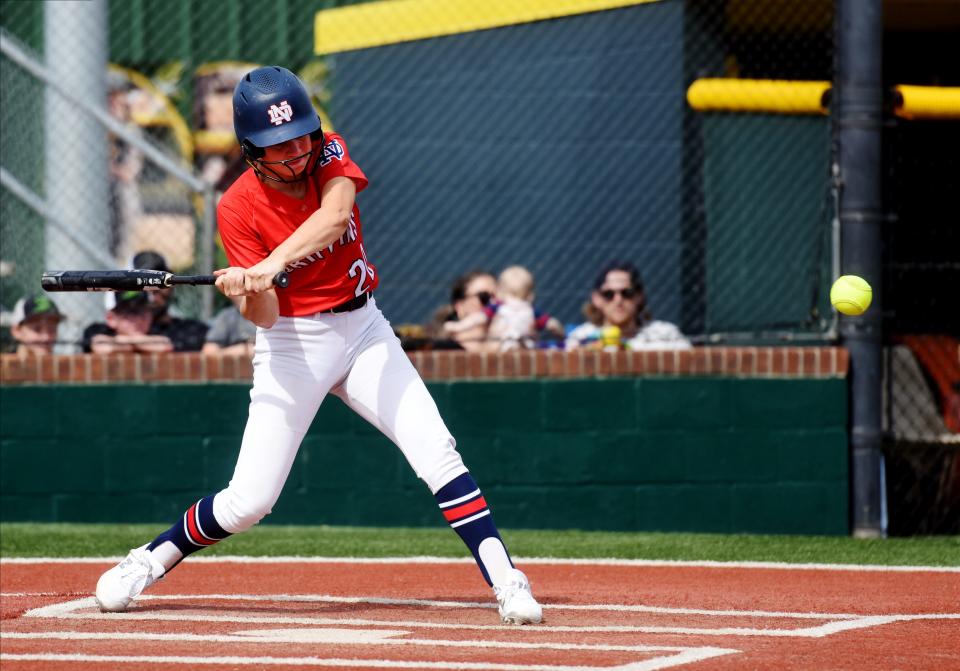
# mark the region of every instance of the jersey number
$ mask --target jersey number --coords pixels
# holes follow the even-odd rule
[[[355,260],[352,264],[349,270],[349,277],[358,279],[354,292],[356,297],[358,297],[369,290],[369,283],[372,283],[374,272],[369,266],[365,256],[365,252],[361,246],[362,257]]]

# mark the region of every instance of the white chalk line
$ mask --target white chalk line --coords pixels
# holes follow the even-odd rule
[[[858,564],[800,563],[751,561],[671,560],[619,559],[608,558],[590,559],[570,559],[527,557],[513,557],[515,563],[527,565],[619,566],[654,567],[677,567],[739,569],[816,570],[867,572],[905,572],[960,573],[960,566],[929,566]],[[194,556],[185,559],[184,563],[207,563],[282,564],[286,563],[329,564],[351,563],[360,564],[474,564],[473,558],[451,558],[427,556],[370,558],[366,557],[339,557],[289,556],[263,557],[226,555],[222,556]],[[122,556],[101,557],[24,557],[0,558],[0,564],[105,564],[116,563],[122,560]]]
[[[488,625],[418,621],[351,618],[329,618],[261,615],[253,616],[232,615],[190,614],[185,613],[171,614],[156,612],[138,612],[135,610],[123,613],[100,613],[95,611],[79,613],[50,614],[31,611],[24,616],[89,620],[103,619],[121,621],[195,621],[252,624],[274,624],[320,626],[397,626],[420,629],[498,631],[516,632],[516,627],[512,625]],[[657,626],[602,625],[524,625],[524,631],[539,631],[551,633],[677,633],[675,628],[669,631]],[[717,632],[721,630],[693,629],[687,628],[683,633]],[[85,606],[94,607],[93,601],[87,601]]]
[[[215,643],[287,643],[292,644],[321,642],[351,644],[468,648],[616,652],[676,652],[688,650],[690,646],[664,646],[512,641],[431,639],[376,637],[362,630],[341,630],[326,640],[312,630],[300,635],[300,630],[290,629],[279,635],[258,635],[254,633],[212,634],[129,632],[91,632],[69,631],[27,632],[10,632],[1,634],[3,639],[38,640],[107,640]],[[391,635],[404,635],[410,632],[399,630],[389,630]]]
[[[452,601],[422,599],[327,595],[317,594],[246,595],[228,594],[201,594],[197,595],[143,595],[139,599],[173,600],[186,598],[200,600],[224,600],[337,603],[397,606],[417,606],[431,608],[447,608],[460,609],[467,608],[496,609],[498,604],[490,602]],[[572,604],[543,602],[544,607],[550,610],[604,611],[715,616],[739,616],[777,618],[824,619],[850,619],[862,617],[862,614],[808,613],[765,611],[715,610],[671,607],[649,606],[638,604]]]
[[[141,664],[147,663],[195,665],[246,665],[265,666],[269,665],[365,668],[436,669],[458,671],[654,671],[696,662],[739,651],[714,648],[701,648],[687,651],[674,655],[613,667],[490,663],[382,660],[368,659],[339,659],[308,657],[253,657],[147,656],[98,655],[80,654],[20,654],[0,653],[0,661],[38,661],[99,662]]]
[[[137,602],[154,601],[230,601],[363,604],[395,606],[414,606],[432,608],[472,609],[496,609],[498,604],[487,602],[458,601],[360,596],[343,596],[316,594],[213,594],[145,594],[138,597]],[[865,617],[866,614],[797,612],[746,610],[717,610],[674,607],[649,606],[638,604],[578,604],[544,603],[546,610],[581,610],[691,615],[749,617],[787,619],[853,619]],[[71,604],[78,602],[72,601],[40,607],[27,612],[26,616],[47,617],[57,617],[61,613],[75,609]],[[88,598],[83,600],[92,606],[93,602]],[[122,618],[130,613],[121,613]]]
[[[335,625],[335,629],[295,629],[249,630],[226,634],[189,634],[130,632],[20,632],[0,633],[0,640],[91,640],[160,641],[189,643],[264,644],[291,643],[329,643],[436,648],[455,648],[477,650],[575,651],[596,653],[619,652],[656,655],[652,658],[617,667],[451,663],[415,663],[397,668],[392,660],[376,660],[376,664],[351,660],[324,660],[316,666],[373,666],[385,668],[512,669],[519,671],[597,671],[614,668],[624,671],[656,671],[738,652],[734,649],[708,646],[673,646],[627,645],[476,640],[472,641],[441,639],[395,638],[410,633],[397,627],[421,627],[425,624],[439,625],[435,628],[452,628],[438,623],[379,621],[370,624],[395,628],[391,629],[366,630],[344,629],[345,620],[325,618],[323,624]],[[68,602],[34,609],[25,613],[24,617],[56,617],[64,619],[125,619],[220,622],[228,618],[207,615],[139,613],[99,613],[94,610],[76,612],[96,607],[92,596]],[[102,656],[104,661],[115,663],[146,663],[154,660],[158,663],[211,663],[183,657],[158,657],[154,658]],[[286,658],[271,658],[279,661],[266,662],[264,657],[249,658],[217,658],[220,664],[226,659],[237,664],[261,665],[286,663]],[[255,624],[277,623],[289,625],[293,618],[268,618],[246,616],[229,620]],[[184,599],[174,595],[155,595],[148,597],[158,601]],[[89,655],[72,655],[70,661],[93,661]],[[243,600],[239,595],[216,595],[231,600]],[[51,658],[44,656],[16,658],[43,661]],[[559,628],[539,627],[535,630],[558,632]],[[475,630],[481,627],[460,624],[460,628]],[[517,631],[516,627],[501,626],[496,629]],[[253,595],[257,601],[269,600],[262,595]],[[15,658],[0,654],[0,660]],[[317,622],[318,618],[298,618]]]
[[[791,629],[744,627],[693,627],[642,625],[579,626],[563,625],[536,625],[523,627],[526,631],[567,632],[675,634],[705,636],[735,636],[820,638],[841,632],[903,621],[960,619],[960,614],[946,613],[865,615],[752,611],[708,611],[701,609],[678,609],[634,606],[630,609],[644,608],[644,612],[679,614],[719,614],[742,617],[764,617],[831,620],[816,626]],[[484,630],[515,630],[515,627],[401,620],[360,619],[271,616],[218,615],[202,613],[166,613],[154,612],[99,613],[95,609],[95,601],[91,597],[39,607],[26,612],[22,617],[65,619],[105,619],[116,620],[224,622],[256,624],[384,626],[389,627]],[[140,601],[210,601],[214,600],[257,601],[339,602],[457,608],[484,607],[488,605],[469,602],[454,602],[363,597],[329,597],[322,595],[213,595],[147,595],[140,597]],[[593,604],[597,610],[603,609],[601,604]]]

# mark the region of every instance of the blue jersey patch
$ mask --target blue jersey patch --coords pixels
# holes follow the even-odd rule
[[[324,146],[323,155],[319,164],[321,167],[329,164],[335,157],[338,161],[341,160],[345,152],[343,147],[337,140],[333,140]]]

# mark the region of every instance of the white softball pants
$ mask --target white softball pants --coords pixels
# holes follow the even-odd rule
[[[435,403],[386,320],[371,297],[365,307],[346,313],[281,318],[271,329],[258,329],[253,362],[254,373],[248,419],[235,471],[229,485],[214,497],[213,513],[224,530],[234,533],[246,530],[270,513],[282,490],[302,440],[327,393],[333,393],[397,444],[420,479],[424,480],[433,493],[467,470],[455,448],[455,441],[442,420]]]

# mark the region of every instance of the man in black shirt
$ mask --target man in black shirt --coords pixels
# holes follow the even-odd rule
[[[174,290],[171,286],[155,291],[146,292],[155,315],[149,333],[155,335],[163,335],[170,339],[175,351],[200,351],[205,343],[208,326],[202,321],[174,316],[169,312]],[[149,269],[170,272],[165,259],[159,252],[147,250],[134,255],[132,264],[134,269]]]
[[[165,336],[151,333],[152,312],[145,293],[138,291],[114,292],[111,308],[107,311],[104,322],[90,324],[83,332],[82,341],[83,351],[88,353],[109,354],[120,352],[149,353],[168,352],[174,350],[171,341]]]

